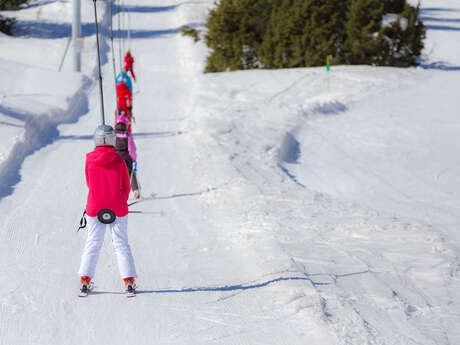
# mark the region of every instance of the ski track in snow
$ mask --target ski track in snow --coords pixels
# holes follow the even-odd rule
[[[362,176],[375,178],[381,186],[408,199],[412,196],[392,185],[374,168],[356,160],[339,141],[341,133],[328,122],[347,116],[376,95],[387,95],[401,88],[410,88],[433,76],[430,70],[376,69],[364,66],[335,68],[330,81],[332,92],[327,93],[327,76],[322,69],[243,72],[201,75],[206,49],[177,34],[181,25],[204,22],[205,9],[212,6],[212,0],[194,2],[137,0],[129,7],[135,36],[132,41],[138,79],[134,113],[138,121],[134,128],[139,154],[139,174],[144,193],[155,191],[158,197],[135,206],[146,215],[130,215],[130,238],[139,274],[139,295],[130,301],[121,296],[117,265],[108,235],[100,256],[94,293],[83,299],[77,299],[77,269],[85,233],[74,234],[85,198],[84,175],[84,153],[91,150],[91,134],[99,118],[98,90],[91,87],[95,82],[87,78],[64,110],[35,114],[1,104],[0,112],[26,122],[25,142],[18,142],[0,170],[2,218],[0,222],[0,274],[8,278],[7,291],[0,298],[0,344],[124,344],[126,339],[141,344],[338,344],[342,345],[367,344],[460,344],[459,279],[460,266],[458,244],[442,229],[428,222],[385,213],[360,201],[332,195],[313,182],[321,179],[322,170],[305,169],[305,142],[314,144],[311,154],[321,149],[334,153],[330,158],[353,162]],[[108,14],[103,11],[103,74],[109,81],[112,74],[107,36]],[[107,109],[114,104],[112,82],[104,82]],[[440,169],[436,176],[439,183],[456,173]],[[370,145],[380,146],[379,137],[370,137]],[[345,139],[352,143],[355,134],[350,128]],[[332,173],[335,165],[319,160]],[[314,179],[304,171],[318,174]],[[350,167],[337,168],[347,173]]]
[[[358,100],[337,92],[338,99],[316,101],[311,95],[306,107],[282,98],[286,90],[297,96],[304,90],[312,94],[309,84],[326,84],[302,76],[269,99],[278,101],[266,107],[259,105],[257,90],[268,86],[268,78],[255,85],[251,84],[251,92],[238,100],[239,95],[232,91],[250,83],[241,77],[245,72],[226,76],[226,87],[212,92],[216,97],[207,94],[199,95],[204,99],[217,99],[224,104],[231,104],[230,109],[217,103],[196,112],[210,114],[203,122],[210,121],[215,144],[206,144],[217,147],[223,154],[215,165],[222,165],[226,155],[237,173],[234,190],[229,192],[219,191],[214,201],[225,200],[223,208],[235,207],[237,200],[245,200],[248,210],[248,221],[241,224],[239,233],[234,234],[236,242],[250,242],[254,245],[273,232],[273,236],[281,247],[301,247],[298,240],[306,236],[298,228],[301,223],[307,233],[317,228],[321,241],[316,238],[308,239],[317,246],[324,240],[324,250],[321,254],[320,271],[325,271],[331,282],[318,287],[313,285],[316,296],[316,308],[334,329],[341,344],[368,343],[372,344],[389,343],[453,343],[452,337],[459,336],[447,330],[451,324],[450,317],[458,318],[455,306],[456,295],[454,286],[458,286],[458,273],[453,273],[451,268],[458,269],[458,247],[453,243],[446,243],[443,235],[429,226],[410,222],[406,224],[395,217],[380,216],[378,212],[361,210],[352,204],[340,206],[347,211],[337,210],[334,202],[319,193],[305,191],[297,197],[304,203],[288,196],[299,193],[276,188],[278,180],[289,186],[289,180],[296,185],[287,189],[306,188],[285,166],[293,167],[300,154],[295,134],[300,131],[298,120],[289,121],[290,113],[307,115],[310,119],[306,122],[310,129],[311,116],[336,115],[346,111]],[[429,272],[437,277],[438,284],[447,292],[447,300],[433,302],[418,284],[420,274],[425,275]],[[366,80],[338,70],[337,74],[348,88],[354,80],[366,91],[361,97],[371,94],[374,87],[396,88],[401,86],[370,77],[370,85],[366,85]],[[413,256],[406,254],[407,246],[399,246],[401,253],[391,247],[402,239],[406,242],[408,228],[415,231],[409,242],[413,241],[422,232],[428,239],[416,245]],[[389,244],[380,248],[373,248],[381,262],[355,255],[354,251],[364,246],[355,243],[365,238],[364,247],[368,247],[371,242]],[[284,128],[271,128],[273,107],[284,109],[283,115],[288,125]],[[409,256],[412,262],[401,271],[390,258],[385,256],[387,252],[394,252],[397,257]],[[416,264],[419,253],[433,252],[434,266],[428,269]],[[363,294],[349,290],[335,277],[343,277],[356,283],[362,281],[359,285],[350,284],[355,289],[362,286]],[[336,273],[338,261],[351,261],[348,268],[358,265],[357,270],[350,270],[342,275]],[[236,181],[247,185],[254,192],[235,196],[231,195],[243,189]],[[431,334],[419,331],[426,322],[436,329]],[[310,262],[315,255],[311,252],[312,248],[305,243],[306,260]],[[350,212],[362,222],[357,224],[347,224]],[[384,287],[381,292],[366,291],[365,285]],[[372,240],[367,234],[370,229],[384,241]],[[291,210],[302,210],[314,216],[299,215],[293,216]],[[333,238],[337,237],[335,226],[346,231],[336,242]],[[444,305],[442,315],[451,315],[437,320],[439,304]],[[283,249],[292,262],[297,262],[296,255]],[[285,195],[287,207],[281,207],[280,195]],[[226,114],[218,120],[211,120],[212,115],[221,113]],[[350,232],[354,241],[341,244]],[[316,202],[309,204],[304,196],[310,194]],[[406,277],[409,271],[425,271],[414,274],[413,279]],[[397,234],[385,239],[390,229]],[[296,264],[297,272],[309,273]],[[365,172],[372,177],[373,171],[366,167]],[[405,290],[410,290],[413,297],[407,298]],[[279,151],[273,137],[279,137]],[[213,84],[214,76],[209,76],[207,82]],[[401,322],[407,325],[398,331],[398,326]],[[228,217],[236,220],[238,212]],[[321,216],[318,226],[316,219],[318,212]],[[276,166],[280,168],[280,175],[276,176]],[[271,130],[271,138],[263,137]],[[328,145],[328,138],[322,137],[323,142]],[[264,72],[252,72],[260,77]],[[338,147],[333,149],[348,155]],[[382,184],[394,188],[382,179]],[[205,180],[214,174],[205,174]],[[436,273],[441,266],[447,268]],[[273,256],[274,250],[265,255]],[[332,270],[325,268],[332,263]],[[289,178],[283,182],[283,174]],[[356,86],[351,91],[356,95]],[[219,217],[219,226],[224,220]],[[394,77],[385,72],[390,79]],[[328,251],[334,252],[330,257]],[[326,207],[327,212],[320,209]]]

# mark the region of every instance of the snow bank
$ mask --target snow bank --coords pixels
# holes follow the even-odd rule
[[[16,34],[23,35],[19,37],[11,36],[0,36],[0,43],[6,44],[10,48],[0,51],[0,68],[3,77],[0,86],[0,135],[3,139],[0,148],[0,179],[2,186],[0,193],[2,197],[12,192],[12,188],[20,179],[19,170],[24,159],[37,150],[53,142],[58,136],[57,126],[61,123],[73,122],[88,111],[88,103],[87,96],[94,82],[96,61],[95,48],[95,36],[86,40],[86,49],[83,53],[83,74],[70,72],[71,56],[67,57],[62,72],[58,72],[59,63],[65,58],[64,54],[70,32],[70,2],[53,2],[42,4],[31,4],[21,11],[3,12],[17,18]],[[102,32],[107,34],[108,19],[105,15],[105,3],[98,3],[101,19]],[[89,21],[92,7],[83,5],[82,21]],[[101,47],[103,63],[107,61],[108,44],[104,42]],[[36,21],[32,22],[30,16],[36,16]],[[65,28],[62,33],[59,28]]]

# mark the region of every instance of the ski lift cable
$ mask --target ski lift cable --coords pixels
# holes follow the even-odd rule
[[[128,43],[128,50],[131,50],[131,24],[131,15],[129,9],[129,7],[126,7],[127,21],[127,29],[128,35],[127,39]]]
[[[126,32],[126,6],[124,0],[120,0],[122,1],[122,7],[123,11],[122,18],[122,24],[124,33],[127,33]],[[125,34],[123,36],[123,42],[122,40],[123,46],[122,44],[123,49],[123,53],[127,52],[126,51],[125,43],[126,44]]]
[[[115,56],[114,52],[113,35],[113,1],[115,0],[110,0],[110,33],[111,45],[112,65],[114,77],[115,96],[115,100],[117,112],[117,115],[119,111],[117,99],[116,84],[116,74],[117,76],[116,69]]]
[[[99,45],[99,32],[98,28],[97,11],[96,0],[93,0],[96,30],[96,37],[97,49],[98,63],[99,79],[100,99],[101,113],[101,117],[102,125],[105,125],[104,102],[103,93],[102,81],[101,66],[100,50]]]
[[[120,31],[120,39],[121,51],[124,52],[124,34],[123,32],[125,27],[124,24],[124,13],[123,4],[123,0],[119,0],[120,4],[120,13],[119,11],[120,19],[120,24],[121,22]]]
[[[117,8],[118,10],[118,33],[119,49],[120,71],[122,71],[122,60],[123,62],[122,55],[122,48],[121,43],[122,39],[121,28],[121,15],[122,11],[121,4],[121,0],[118,0]]]

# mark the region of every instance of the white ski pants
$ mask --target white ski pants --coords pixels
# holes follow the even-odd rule
[[[87,217],[87,228],[88,234],[81,260],[79,272],[80,276],[87,276],[94,277],[96,267],[101,249],[103,244],[105,232],[107,225],[100,222],[97,217]],[[110,228],[112,236],[112,241],[116,254],[121,278],[133,277],[137,277],[133,256],[128,242],[127,225],[128,216],[123,217],[117,217],[115,221],[108,225]]]

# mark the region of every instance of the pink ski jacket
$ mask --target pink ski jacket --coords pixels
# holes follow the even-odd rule
[[[127,167],[123,159],[112,146],[99,146],[93,151],[87,154],[85,167],[86,181],[89,191],[87,201],[86,212],[89,217],[96,217],[98,212],[103,209],[109,209],[113,211],[117,217],[122,217],[128,215],[128,209],[127,202],[130,191],[130,181]]]
[[[137,161],[137,157],[136,146],[133,138],[131,133],[128,132],[124,133],[116,133],[116,138],[126,139],[126,141],[125,140],[121,141],[121,145],[117,140],[117,146],[116,144],[117,152],[122,151],[126,151],[126,143],[127,141],[127,149],[130,157],[133,162]]]

